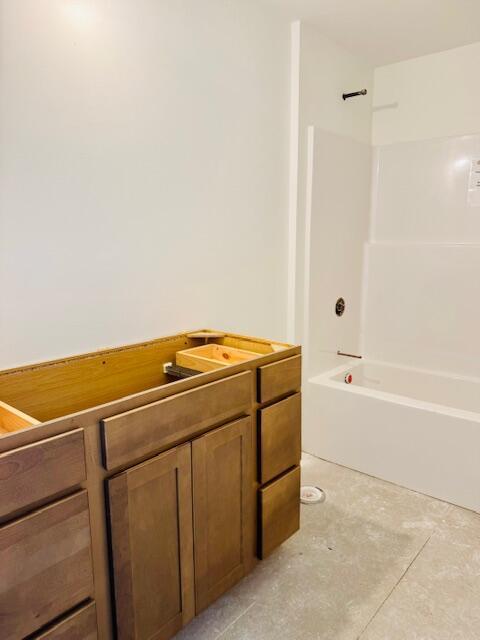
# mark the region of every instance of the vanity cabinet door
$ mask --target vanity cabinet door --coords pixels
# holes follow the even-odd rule
[[[248,416],[206,434],[193,442],[192,447],[194,530],[195,550],[195,586],[197,614],[205,608],[242,578],[247,571],[251,546],[251,536],[254,531],[252,500],[252,481],[253,471],[251,467],[252,433],[252,420]]]
[[[176,448],[116,476],[108,481],[111,539],[111,551],[113,566],[117,634],[118,640],[166,640],[174,635],[194,616],[194,591],[191,470],[191,444]]]

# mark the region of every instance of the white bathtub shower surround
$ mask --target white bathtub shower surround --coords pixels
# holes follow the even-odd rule
[[[480,43],[466,47],[384,67],[375,71],[373,126],[373,160],[370,224],[365,238],[364,207],[352,206],[362,201],[367,172],[331,153],[334,163],[322,162],[321,147],[315,148],[312,198],[309,288],[306,292],[308,329],[304,343],[308,358],[303,445],[306,451],[326,459],[480,512],[480,342],[477,338],[480,321],[480,188],[472,194],[471,164],[480,161],[479,86],[472,79],[480,59]],[[347,298],[347,311],[340,320],[333,313],[332,298],[337,293]],[[365,358],[345,365],[335,358],[336,348]],[[340,141],[322,139],[327,151]],[[345,384],[345,373],[353,371],[352,385]]]
[[[472,160],[480,160],[480,134],[397,143],[378,147],[374,150],[377,176],[377,190],[372,195],[374,204],[371,236],[373,241],[400,243],[480,243],[480,207],[478,198],[470,198],[469,185]]]
[[[306,395],[303,446],[306,451],[320,457],[449,502],[480,512],[480,379],[456,376],[372,361],[350,362],[327,373],[312,378],[307,382]],[[353,384],[345,384],[345,374],[352,372]]]
[[[362,299],[364,244],[368,238],[371,170],[371,145],[347,137],[311,127],[310,160],[308,169],[310,190],[307,210],[306,265],[304,324],[304,344],[306,376],[330,369],[338,364],[337,350],[357,354],[360,349],[360,330]],[[335,303],[340,296],[346,300],[346,310],[341,319],[335,315]]]
[[[305,288],[308,284],[310,268],[304,264],[310,240],[308,226],[308,182],[320,196],[324,209],[320,210],[313,197],[312,217],[321,216],[326,226],[326,234],[343,225],[347,215],[346,210],[340,212],[341,221],[335,219],[340,209],[340,197],[350,210],[351,221],[366,218],[368,225],[368,212],[369,208],[368,177],[365,185],[367,193],[365,207],[361,197],[349,208],[347,190],[354,192],[360,188],[363,194],[361,179],[365,171],[370,172],[370,157],[364,159],[364,164],[357,166],[362,146],[367,150],[363,153],[371,154],[371,131],[372,123],[371,110],[373,94],[373,65],[334,41],[328,39],[320,26],[304,22],[299,28],[298,92],[298,127],[299,145],[294,164],[299,171],[293,180],[296,186],[296,305],[296,339],[306,345],[307,336],[303,335],[304,325],[308,320],[305,316]],[[315,128],[315,156],[312,175],[308,175],[312,166],[308,161],[310,140],[308,130],[311,126]],[[360,88],[367,88],[368,94],[359,98],[343,101],[342,92],[353,91]],[[331,352],[335,353],[337,343],[329,329],[326,341]],[[344,265],[355,263],[356,257],[344,252]],[[345,154],[347,145],[351,145],[351,156]],[[341,192],[334,188],[341,181]],[[325,259],[322,269],[330,268]],[[331,267],[334,280],[338,272]],[[316,252],[315,240],[311,244]],[[328,153],[332,156],[328,163]],[[322,195],[321,187],[326,187]],[[341,253],[340,246],[337,255]],[[350,246],[348,238],[346,244]]]
[[[480,279],[480,245],[440,244],[384,244],[367,245],[367,287],[366,292],[363,352],[370,359],[397,363],[437,371],[446,371],[461,375],[480,377],[480,342],[477,337],[480,324],[480,300],[478,296],[478,283]]]
[[[375,183],[372,195],[371,243],[367,244],[362,351],[369,359],[400,363],[409,366],[480,377],[480,343],[476,338],[480,320],[480,303],[476,291],[480,276],[480,189],[472,191],[470,178],[472,163],[480,160],[480,134],[389,144],[375,149]]]
[[[358,362],[348,365],[348,372],[352,377],[352,385],[361,387],[441,406],[480,414],[480,379],[463,376],[452,376],[447,373],[442,373],[400,366],[394,364],[375,361]],[[345,383],[345,366],[341,372],[333,376],[332,380]]]

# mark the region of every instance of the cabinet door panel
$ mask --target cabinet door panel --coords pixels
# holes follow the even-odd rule
[[[194,500],[195,572],[196,612],[200,612],[243,577],[246,572],[247,554],[250,547],[249,541],[254,527],[251,505],[251,459],[252,423],[249,416],[207,434],[193,442],[192,449]]]
[[[173,635],[192,618],[194,613],[191,469],[191,445],[184,445],[120,474],[109,481],[109,494],[111,525],[111,535],[118,638],[122,640],[165,640]]]

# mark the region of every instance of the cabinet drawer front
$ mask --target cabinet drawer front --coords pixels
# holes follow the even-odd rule
[[[74,495],[35,512],[0,528],[0,569],[1,573],[0,592],[0,637],[4,640],[17,640],[31,634],[91,596],[93,592],[93,582],[88,501],[86,490]]]
[[[262,484],[270,481],[291,467],[299,465],[301,454],[301,394],[298,393],[264,409],[260,410],[260,480]]]
[[[97,640],[97,624],[95,603],[93,602],[80,609],[44,632],[34,637],[34,640]]]
[[[110,470],[191,438],[214,425],[228,420],[250,410],[252,398],[252,389],[251,372],[244,372],[216,382],[210,383],[128,412],[103,420],[105,467]]]
[[[165,640],[171,637],[190,621],[194,613],[194,583],[191,466],[191,444],[185,444],[121,473],[108,481],[110,512],[111,543],[116,607],[117,636],[119,640]]]
[[[259,556],[263,559],[298,530],[300,525],[300,468],[297,467],[259,491],[261,528]]]
[[[258,368],[258,401],[262,403],[268,402],[284,395],[300,390],[301,384],[301,356],[299,355]]]
[[[0,518],[17,510],[25,508],[81,483],[86,480],[84,439],[83,430],[81,429],[40,441],[33,444],[0,454]]]

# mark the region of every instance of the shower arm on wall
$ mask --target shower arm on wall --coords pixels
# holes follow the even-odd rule
[[[363,96],[367,95],[367,89],[362,89],[364,90],[356,91],[358,92],[346,93],[342,94],[342,97],[344,101],[350,98],[358,96]]]

